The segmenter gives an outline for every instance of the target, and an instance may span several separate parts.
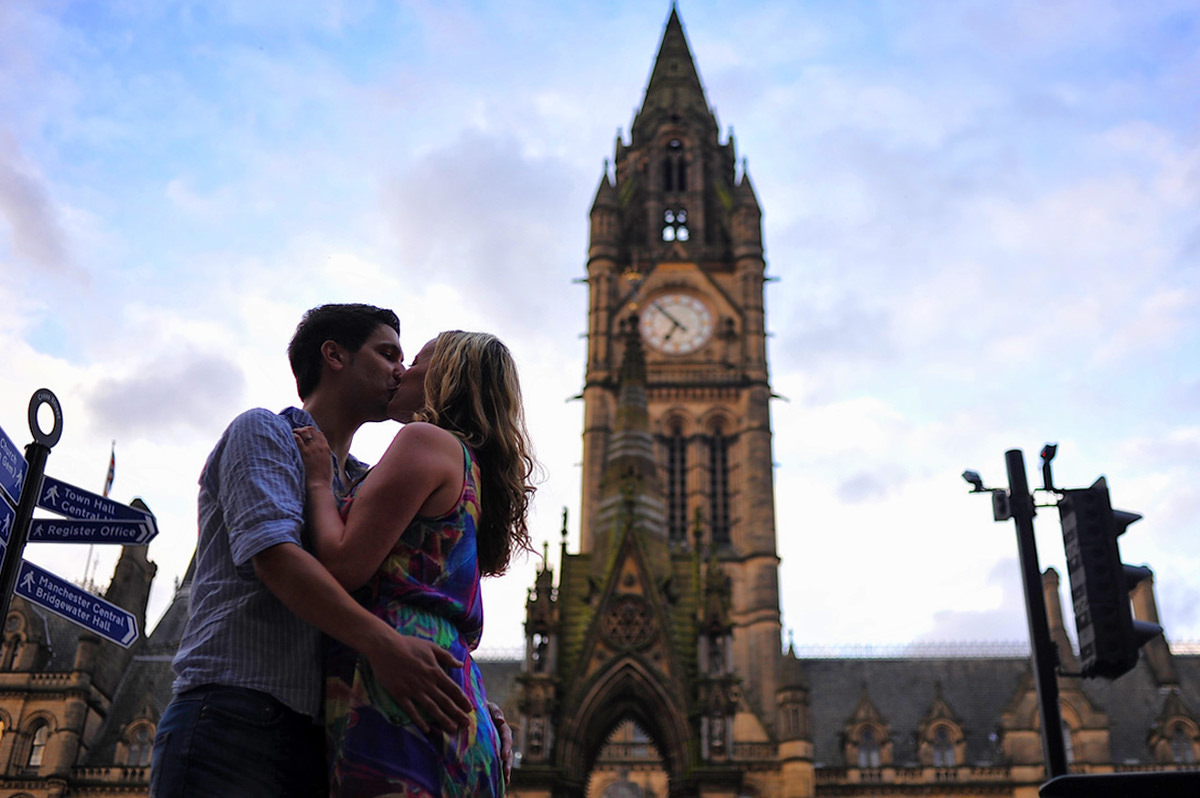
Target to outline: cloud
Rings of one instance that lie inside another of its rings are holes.
[[[570,276],[581,271],[585,225],[580,208],[586,208],[586,196],[565,165],[553,158],[527,157],[514,139],[467,130],[445,145],[428,153],[386,186],[384,200],[385,212],[396,235],[406,271],[418,284],[451,279],[475,306],[532,324],[559,329],[582,325],[582,319],[570,313],[576,308],[560,300]],[[571,242],[579,246],[572,253]]]
[[[49,189],[31,167],[24,163],[19,143],[9,131],[0,129],[0,215],[6,218],[10,230],[12,251],[16,257],[40,269],[63,272],[71,267],[71,259],[65,234],[59,222],[57,211]]]
[[[246,379],[237,364],[219,356],[184,350],[162,355],[127,376],[103,378],[86,390],[88,407],[96,428],[136,438],[148,438],[185,429],[207,432],[214,418],[225,419],[244,403]]]
[[[803,365],[809,368],[832,366],[829,361],[853,360],[861,362],[878,362],[896,355],[892,340],[892,312],[887,308],[867,305],[861,297],[846,294],[830,299],[823,299],[818,291],[795,303],[772,309],[772,326],[780,330],[781,345],[776,347],[777,355],[775,362],[779,368],[794,368]]]
[[[1024,590],[1017,560],[1006,559],[996,563],[988,576],[985,590],[980,592],[997,598],[989,608],[977,610],[944,610],[933,613],[933,627],[917,636],[917,640],[930,642],[951,641],[1012,641],[1028,639],[1028,628],[1025,610]]]

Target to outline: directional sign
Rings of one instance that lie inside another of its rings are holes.
[[[119,645],[128,648],[138,636],[137,622],[132,614],[22,559],[14,592],[27,600],[78,624]]]
[[[11,501],[15,505],[19,500],[28,467],[25,459],[7,435],[0,428],[0,487],[2,491]]]
[[[46,475],[44,479],[38,506],[68,517],[84,520],[126,520],[148,524],[152,530],[151,537],[158,533],[152,514],[113,501],[98,494],[89,492]]]
[[[0,500],[0,542],[7,546],[14,527],[16,515],[16,511],[7,504],[8,503]]]
[[[30,524],[28,542],[103,543],[129,545],[140,545],[148,543],[157,534],[157,530],[145,521],[91,519],[87,520],[67,520],[40,518],[33,518]]]

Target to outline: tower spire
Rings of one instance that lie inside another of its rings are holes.
[[[709,108],[705,93],[676,7],[673,3],[640,109],[635,117],[631,132],[631,139],[633,147],[653,137],[659,124],[665,121],[686,121],[699,122],[715,141],[718,134],[715,116]]]

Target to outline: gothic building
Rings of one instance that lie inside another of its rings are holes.
[[[745,165],[739,169],[732,133],[723,140],[709,105],[677,11],[673,6],[629,139],[618,135],[611,170],[607,162],[590,212],[580,551],[568,553],[565,518],[559,572],[540,571],[527,605],[525,662],[519,667],[492,663],[489,676],[518,724],[521,759],[513,792],[522,796],[740,796],[1033,794],[1044,778],[1035,689],[1027,656],[982,656],[963,650],[906,659],[801,659],[781,648],[764,302],[765,268],[760,206]],[[1200,733],[1194,708],[1200,707],[1200,659],[1173,656],[1162,638],[1148,645],[1137,671],[1110,685],[1060,677],[1064,732],[1075,771],[1194,766]],[[1065,675],[1080,670],[1063,628],[1057,573],[1045,573],[1047,604]],[[1157,615],[1150,587],[1135,595],[1139,618]]]
[[[673,793],[690,794],[702,783],[740,790],[745,757],[779,759],[774,732],[778,712],[796,711],[802,696],[791,689],[780,707],[780,621],[763,295],[765,277],[759,205],[748,173],[738,170],[734,141],[721,141],[677,14],[672,11],[641,107],[626,142],[618,139],[612,172],[603,174],[592,207],[587,279],[589,289],[580,553],[564,555],[556,593],[544,573],[529,604],[529,671],[521,677],[521,786],[555,795],[583,791],[597,754],[614,727],[627,720],[655,741]],[[786,742],[780,772],[797,781],[812,780],[805,742]]]
[[[677,13],[672,8],[639,112],[600,180],[591,209],[582,491],[578,552],[568,551],[566,518],[558,573],[543,567],[529,593],[524,659],[481,662],[487,689],[515,726],[519,759],[511,792],[527,798],[800,798],[810,796],[1033,796],[1045,778],[1036,692],[1028,655],[953,648],[902,657],[801,657],[781,644],[764,293],[766,277],[759,201],[730,135],[722,140]],[[151,741],[172,687],[171,661],[187,615],[190,571],[155,629],[125,650],[15,597],[0,642],[0,798],[126,797],[147,795]],[[1058,574],[1043,575],[1048,618],[1059,653],[1062,723],[1072,772],[1090,773],[1195,768],[1200,751],[1200,656],[1172,651],[1161,637],[1145,646],[1136,669],[1114,681],[1084,680],[1064,628]],[[125,547],[104,597],[143,620],[155,567],[143,547]],[[1136,617],[1157,622],[1152,582],[1145,582],[1132,596]],[[190,539],[195,531],[163,530]]]

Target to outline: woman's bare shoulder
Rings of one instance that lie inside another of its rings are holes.
[[[448,431],[428,422],[411,422],[402,427],[396,434],[381,463],[390,459],[409,462],[416,460],[425,461],[449,455],[460,456],[461,446],[457,437]]]
[[[450,432],[429,422],[410,422],[397,431],[394,441],[400,441],[405,445],[416,445],[434,443],[457,445],[458,439]]]

